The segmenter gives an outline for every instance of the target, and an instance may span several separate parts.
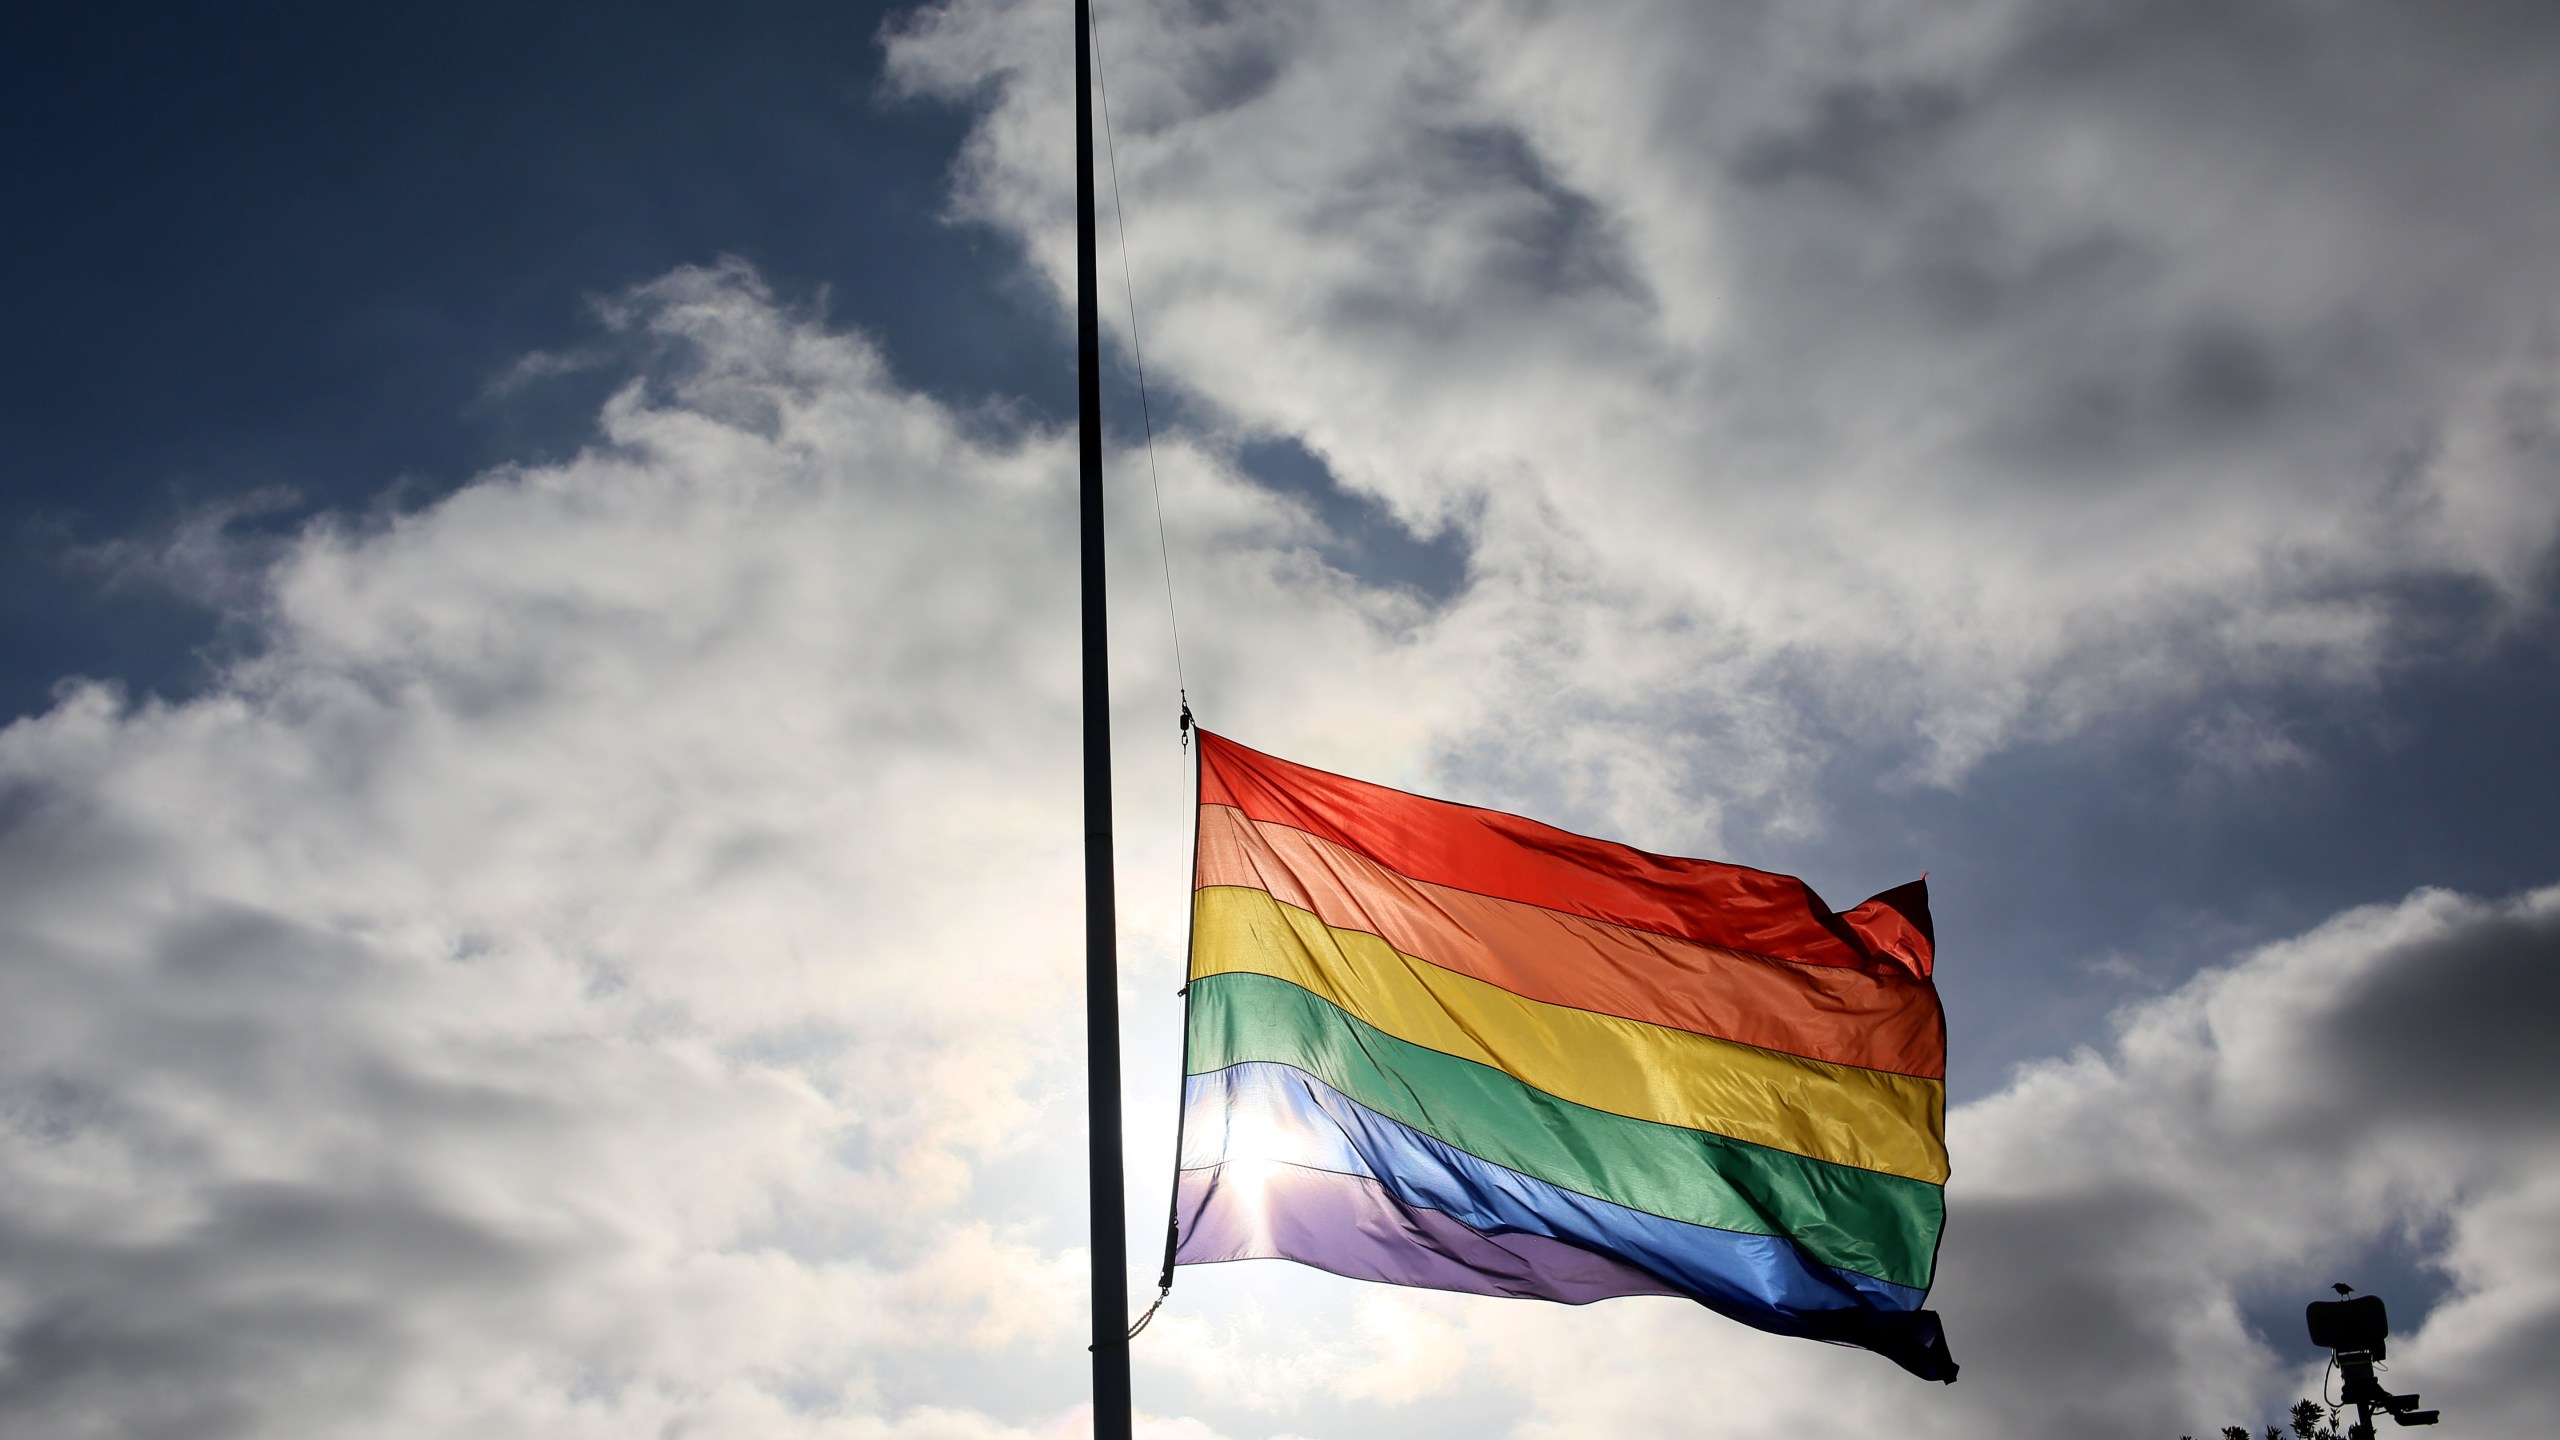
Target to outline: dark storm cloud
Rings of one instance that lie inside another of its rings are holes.
[[[1933,1293],[1968,1368],[1963,1381],[2006,1394],[2037,1391],[2043,1425],[2103,1430],[2138,1377],[2175,1373],[2195,1316],[2168,1272],[2147,1284],[2139,1257],[2174,1256],[2181,1242],[2210,1231],[2213,1220],[2201,1201],[2138,1186],[2111,1184],[2073,1193],[1955,1203],[1939,1258],[1944,1279]]]
[[[2280,1275],[2316,1296],[2315,1278],[2398,1236],[2455,1280],[2442,1315],[2427,1317],[2428,1291],[2393,1296],[2398,1330],[2431,1343],[2407,1348],[2437,1383],[2470,1386],[2460,1402],[2508,1406],[2516,1393],[2549,1390],[2539,1371],[2510,1365],[2506,1345],[2443,1318],[2486,1304],[2533,1332],[2554,1323],[2547,1288],[2560,1254],[2505,1249],[2490,1268],[2469,1252],[2515,1208],[2544,1209],[2560,1142],[2560,1118],[2550,1110],[2560,978],[2560,890],[2489,904],[2436,893],[2351,914],[2126,1012],[2114,1047],[2021,1079],[1955,1123],[1991,1161],[1976,1190],[1960,1171],[1951,1191],[1946,1305],[1978,1314],[2001,1364],[2072,1379],[2056,1391],[2163,1412],[2142,1381],[2196,1365],[2199,1341],[2220,1331],[2235,1345],[2298,1354],[2296,1334],[2252,1335],[2240,1326],[2243,1296]]]
[[[2323,1080],[2376,1118],[2435,1131],[2477,1129],[2490,1144],[2514,1129],[2544,1140],[2560,1139],[2560,1115],[2554,1114],[2553,1097],[2560,1096],[2560,908],[2494,914],[2463,930],[2418,941],[2346,996],[2332,1019],[2332,1029],[2304,1046],[2302,1064],[2319,1067]]]
[[[85,1229],[0,1227],[0,1262],[13,1278],[21,1317],[0,1340],[0,1419],[27,1433],[80,1433],[98,1416],[115,1415],[125,1434],[170,1437],[275,1434],[296,1413],[339,1424],[376,1408],[374,1398],[405,1383],[439,1326],[460,1321],[503,1327],[508,1310],[561,1280],[562,1248],[509,1242],[481,1222],[438,1209],[395,1187],[366,1191],[271,1184],[218,1187],[195,1195],[195,1213],[173,1233],[117,1244]]]
[[[1732,174],[1749,187],[1813,182],[1855,190],[1873,190],[1905,181],[1920,152],[1960,119],[1966,101],[1960,93],[1945,85],[1911,84],[1893,89],[1863,82],[1834,86],[1814,98],[1814,115],[1796,127],[1762,133],[1745,142],[1732,160]]]
[[[405,1037],[401,1011],[419,1000],[416,978],[364,946],[273,912],[217,901],[137,913],[132,891],[164,884],[176,860],[167,847],[124,838],[71,783],[19,783],[0,842],[10,860],[0,892],[9,1057],[0,1064],[0,1132],[15,1160],[19,1187],[0,1209],[0,1270],[9,1275],[10,1317],[0,1324],[0,1424],[19,1434],[87,1434],[110,1415],[119,1434],[179,1437],[277,1434],[289,1415],[348,1418],[372,1410],[455,1326],[504,1327],[505,1312],[553,1287],[587,1242],[511,1235],[503,1224],[441,1199],[452,1142],[541,1145],[578,1125],[573,1114],[491,1075],[450,1072]]]
[[[2275,347],[2251,334],[2234,319],[2208,319],[2151,335],[2121,337],[2122,348],[2086,354],[2061,363],[2048,375],[2022,380],[2007,413],[1994,419],[1981,437],[1986,450],[2068,485],[2167,453],[2186,454],[2247,438],[2285,415],[2292,402]],[[2290,349],[2284,358],[2296,363],[2319,363]]]
[[[1544,297],[1594,292],[1642,299],[1642,285],[1607,214],[1587,195],[1561,182],[1526,136],[1509,126],[1458,127],[1431,136],[1432,155],[1421,164],[1446,176],[1442,182],[1455,192],[1503,191],[1510,200],[1494,217],[1498,222],[1481,238],[1493,241],[1485,268],[1462,287],[1470,294],[1491,298],[1513,291]]]
[[[1263,96],[1282,77],[1293,16],[1286,10],[1274,10],[1237,0],[1189,0],[1148,17],[1150,31],[1180,35],[1185,43],[1161,58],[1166,62],[1147,77],[1157,87],[1149,98],[1135,101],[1126,89],[1112,97],[1110,120],[1114,136],[1143,134],[1182,116],[1212,114],[1247,106]],[[1096,15],[1101,81],[1107,91],[1119,69],[1115,56],[1137,52],[1140,39],[1154,38],[1130,33],[1131,15],[1106,13]],[[929,7],[916,7],[909,20],[929,14]]]

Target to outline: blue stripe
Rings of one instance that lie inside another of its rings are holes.
[[[1359,1104],[1293,1066],[1249,1062],[1186,1079],[1183,1170],[1202,1169],[1225,1162],[1267,1161],[1372,1177],[1406,1205],[1442,1211],[1485,1234],[1522,1233],[1558,1239],[1635,1264],[1712,1308],[1766,1328],[1805,1332],[1785,1319],[1846,1311],[1917,1311],[1926,1292],[1814,1262],[1783,1238],[1723,1230],[1670,1219],[1575,1192],[1470,1155]]]

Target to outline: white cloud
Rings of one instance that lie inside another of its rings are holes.
[[[614,319],[660,357],[607,407],[597,444],[564,465],[490,474],[425,510],[372,522],[324,521],[281,546],[251,593],[263,646],[196,700],[141,704],[94,684],[0,735],[0,1332],[0,1427],[42,1435],[626,1434],[671,1426],[756,1434],[999,1435],[1050,1424],[1071,1399],[1084,1255],[1052,1203],[1074,992],[1075,841],[1064,451],[1055,435],[973,440],[931,403],[894,391],[866,346],[789,315],[739,269],[680,272],[632,294]],[[954,1352],[1053,1358],[950,1411],[896,1398],[905,1358]]]
[[[643,286],[610,316],[654,358],[571,462],[493,473],[415,514],[317,525],[243,572],[196,530],[162,568],[212,576],[264,643],[197,700],[141,705],[93,685],[0,738],[0,1425],[47,1435],[736,1434],[1002,1440],[1081,1431],[1074,1066],[1076,846],[1066,448],[1054,434],[973,431],[731,266]],[[1832,735],[1927,734],[1942,777],[2023,732],[2285,673],[2358,684],[2401,644],[2403,582],[2453,577],[2521,605],[2551,545],[2552,355],[2528,307],[2483,297],[2547,292],[2549,195],[2444,168],[2475,141],[2483,170],[2532,174],[2552,95],[2526,48],[2369,18],[2222,35],[2248,63],[2163,88],[2196,33],[2098,33],[2053,7],[1321,6],[1107,19],[1152,361],[1223,427],[1162,448],[1194,699],[1247,740],[1400,784],[1466,774],[1466,793],[1671,850],[1712,852],[1724,804],[1817,825],[1800,781]],[[2541,1005],[2557,899],[2499,905],[2432,894],[2348,917],[2134,1008],[2110,1045],[2039,1067],[1957,1118],[1957,1207],[1941,1296],[1967,1380],[1928,1391],[1871,1357],[1763,1338],[1670,1302],[1559,1309],[1303,1285],[1259,1322],[1196,1275],[1139,1349],[1148,1435],[1484,1431],[1522,1405],[1521,1436],[1765,1433],[2199,1432],[2306,1386],[2247,1331],[2244,1299],[2406,1231],[2453,1284],[2401,1363],[2473,1433],[2531,1433],[2555,1301]],[[1167,1115],[1185,846],[1150,522],[1116,527],[1132,1115]],[[1062,15],[965,0],[928,12],[893,50],[907,85],[957,95],[997,76],[960,196],[1062,274]],[[1464,529],[1469,584],[1441,608],[1331,570],[1309,512],[1234,475],[1234,444],[1292,434],[1416,525]],[[2241,699],[2194,740],[2238,769],[2291,762]]]
[[[1151,369],[1236,433],[1293,435],[1422,530],[1456,523],[1473,542],[1472,593],[1442,625],[1536,650],[1587,707],[1567,733],[1623,751],[1667,725],[1722,748],[1733,727],[1794,743],[1753,757],[1803,759],[1798,727],[1730,697],[1784,687],[1818,698],[1826,718],[1868,737],[1920,731],[1942,779],[2010,741],[2193,695],[2298,677],[2356,685],[2407,650],[2409,581],[2477,586],[2476,615],[2529,601],[2560,523],[2552,444],[2560,199],[2513,178],[2550,169],[2559,91],[2547,25],[2526,7],[2462,6],[2426,16],[2285,1],[2138,11],[2005,1],[1954,6],[1322,3],[1273,10],[1137,0],[1099,7]],[[1070,274],[1064,13],[1014,0],[943,0],[893,36],[892,71],[910,91],[983,102],[955,193],[959,212],[1018,235],[1053,285]],[[1491,748],[1557,738],[1489,713],[1474,738]],[[1571,617],[1635,615],[1613,648]]]

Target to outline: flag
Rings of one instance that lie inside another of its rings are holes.
[[[1935,1315],[1923,1309],[1943,1219],[1945,1042],[1924,884],[1915,881],[1836,915],[1802,881],[1738,866],[1655,855],[1493,811],[1443,802],[1297,765],[1200,731],[1199,809],[1173,1264],[1282,1257],[1356,1279],[1578,1304],[1627,1294],[1681,1296],[1760,1329],[1866,1347],[1934,1380],[1956,1375]]]

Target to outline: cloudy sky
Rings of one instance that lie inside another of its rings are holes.
[[[1151,1274],[1169,1165],[1189,816],[1176,687],[1217,731],[1293,758],[1638,843],[1802,874],[1837,905],[1930,872],[1953,1047],[1950,1218],[1936,1296],[1964,1379],[1927,1387],[1871,1355],[1761,1336],[1669,1299],[1560,1307],[1369,1288],[1271,1262],[1187,1272],[1134,1353],[1142,1433],[1159,1440],[2211,1433],[2319,1390],[2298,1307],[2342,1279],[2392,1302],[2395,1373],[2466,1436],[2543,1435],[2560,1394],[2560,778],[2560,11],[2528,0],[1961,0],[1950,4],[1101,0],[1126,235],[1104,214],[1108,341],[1132,1254]],[[0,345],[0,1431],[42,1437],[654,1436],[1045,1440],[1082,1433],[1085,1360],[1072,528],[1071,91],[1066,0],[776,4],[30,7],[0,31],[9,322]],[[1131,364],[1132,296],[1152,389],[1163,549]]]

